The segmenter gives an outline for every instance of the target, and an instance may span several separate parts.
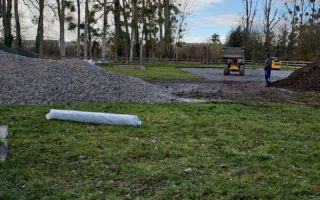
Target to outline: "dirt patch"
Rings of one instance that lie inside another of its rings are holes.
[[[306,104],[320,106],[320,94],[314,93],[307,93],[289,90],[287,89],[271,87],[266,87],[253,81],[249,82],[235,81],[212,81],[204,79],[199,80],[192,80],[174,81],[154,80],[149,82],[163,89],[172,94],[182,98],[191,99],[195,99],[205,101],[257,101],[282,102],[300,104]]]
[[[320,91],[320,61],[310,64],[303,68],[297,70],[292,73],[288,78],[274,82],[272,85],[276,87],[288,88],[293,89],[305,91]]]

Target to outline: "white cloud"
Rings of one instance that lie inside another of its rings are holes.
[[[209,39],[210,41],[210,36],[207,37],[207,38],[196,36],[188,36],[184,37],[183,41],[187,43],[207,43],[208,41]],[[220,41],[223,43],[225,43],[227,36],[225,35],[221,35],[220,37]]]
[[[177,0],[177,4],[183,4],[181,5],[187,4],[190,12],[192,12],[200,9],[206,6],[218,3],[221,3],[225,1],[226,0]]]
[[[211,17],[207,17],[206,20],[209,23],[213,25],[224,26],[231,26],[239,24],[240,20],[241,20],[241,16],[240,15],[232,14],[226,14],[228,15],[223,15]]]
[[[184,37],[183,41],[187,43],[204,43],[207,41],[202,37],[189,36],[185,36],[187,37]]]

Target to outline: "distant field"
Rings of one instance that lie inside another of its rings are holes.
[[[262,103],[217,103],[195,104],[161,104],[149,105],[126,103],[92,103],[80,105],[0,106],[0,123],[9,125],[10,156],[6,162],[0,162],[0,199],[205,199],[319,199],[320,155],[320,114],[319,109],[306,106],[260,102]],[[91,111],[137,114],[142,118],[143,127],[125,127],[103,126],[57,121],[47,121],[44,116],[51,108],[71,109]]]
[[[146,80],[158,79],[165,80],[176,80],[195,79],[199,79],[200,77],[196,75],[186,72],[185,72],[178,68],[178,65],[173,65],[169,64],[171,65],[152,65],[148,66],[146,70],[135,69],[131,69],[119,67],[113,67],[105,66],[106,69],[123,74],[129,76],[131,76],[139,78]]]

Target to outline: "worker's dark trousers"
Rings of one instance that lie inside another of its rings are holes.
[[[266,85],[269,86],[271,85],[271,80],[270,82],[271,77],[270,79],[271,75],[271,71],[272,69],[271,68],[267,68],[266,70],[265,68],[265,75]]]

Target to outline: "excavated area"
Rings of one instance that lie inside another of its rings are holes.
[[[320,92],[314,92],[298,91],[291,88],[269,87],[265,87],[264,73],[263,69],[246,69],[246,76],[239,76],[236,72],[229,76],[223,76],[223,69],[211,68],[187,68],[182,70],[190,72],[200,76],[203,78],[196,80],[173,80],[169,81],[163,80],[150,80],[149,82],[178,97],[189,99],[195,99],[206,102],[215,101],[256,101],[277,102],[281,102],[299,104],[306,104],[320,107]],[[275,82],[285,79],[291,75],[292,71],[279,70],[281,71],[272,71],[271,79]]]
[[[282,88],[286,88],[303,91],[320,91],[320,61],[316,62],[315,62],[293,72],[288,78],[276,81],[277,82],[272,83],[272,86]]]

